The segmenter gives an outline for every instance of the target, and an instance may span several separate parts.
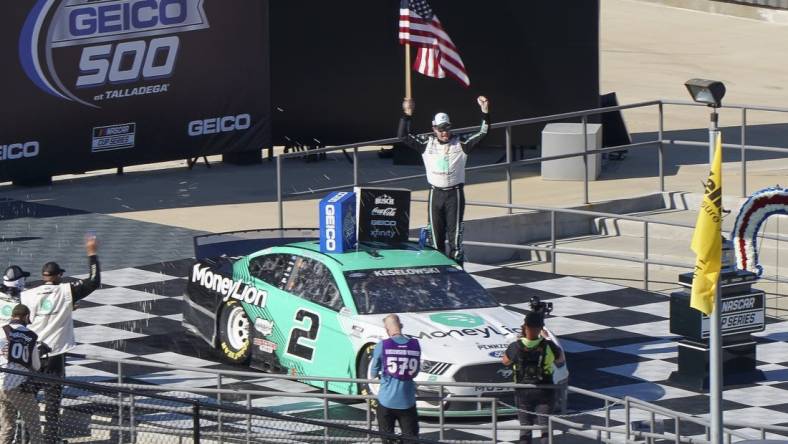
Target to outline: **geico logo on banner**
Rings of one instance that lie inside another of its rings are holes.
[[[195,136],[245,130],[251,127],[251,116],[248,114],[240,114],[236,116],[228,116],[196,120],[189,122],[188,127],[188,136]]]
[[[71,1],[39,1],[27,18],[20,37],[20,58],[26,74],[40,89],[54,96],[92,106],[96,105],[79,97],[61,82],[57,69],[69,71],[77,67],[44,62],[44,55],[51,57],[51,51],[64,47],[83,46],[78,63],[78,75],[73,86],[76,90],[107,85],[149,81],[171,77],[174,71],[180,45],[179,33],[209,28],[202,0],[107,0],[99,2]],[[128,90],[111,90],[91,97],[93,102],[129,96],[167,92],[164,83],[157,88],[135,88]]]
[[[29,141],[31,142],[20,143],[16,143],[5,145],[0,145],[0,161],[21,159],[24,158],[30,158],[38,156],[39,152],[39,142],[35,141]]]

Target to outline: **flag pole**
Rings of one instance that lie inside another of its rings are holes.
[[[723,380],[722,369],[722,358],[723,348],[721,330],[721,278],[721,269],[717,281],[712,312],[710,318],[710,356],[709,367],[710,381],[709,385],[711,430],[711,444],[723,444],[723,428],[722,395]],[[717,108],[713,106],[709,130],[710,152],[709,165],[712,166],[719,135]]]
[[[406,93],[405,97],[408,99],[412,99],[412,92],[411,69],[411,58],[410,43],[406,41],[405,46],[405,85]]]

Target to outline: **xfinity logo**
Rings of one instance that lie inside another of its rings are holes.
[[[334,204],[329,204],[325,206],[325,244],[326,250],[331,251],[335,251],[337,247],[336,242],[336,218],[335,213],[336,209]]]
[[[203,265],[198,263],[194,265],[192,274],[191,281],[216,292],[222,295],[224,303],[232,298],[245,303],[255,305],[259,307],[265,307],[267,299],[267,292],[263,290],[259,290],[254,287],[231,279],[213,272],[207,267],[201,266]]]
[[[0,145],[0,161],[13,160],[36,157],[39,153],[39,142],[35,141],[29,141],[31,142],[20,143],[16,143],[5,145]]]
[[[126,83],[143,83],[173,76],[180,45],[179,33],[209,27],[203,6],[203,0],[37,0],[28,15],[20,35],[19,50],[20,61],[27,76],[41,90],[51,95],[96,108],[95,102],[143,94],[165,92],[170,84],[157,83],[150,88],[114,89],[114,85]],[[55,50],[68,47],[82,47],[80,52],[67,51],[64,63],[53,64]],[[67,72],[77,72],[76,81],[69,86],[57,69]],[[81,89],[101,87],[111,85],[107,91],[92,92],[82,97],[76,93]]]
[[[240,114],[236,116],[227,116],[191,121],[188,125],[188,135],[193,137],[208,134],[213,134],[245,130],[251,127],[251,116],[248,114]]]

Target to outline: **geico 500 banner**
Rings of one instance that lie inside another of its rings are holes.
[[[0,180],[27,178],[201,155],[259,149],[270,144],[270,130],[268,1],[262,0],[16,0],[0,3]]]

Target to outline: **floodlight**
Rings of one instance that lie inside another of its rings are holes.
[[[725,94],[726,89],[723,83],[719,81],[695,78],[689,80],[684,84],[695,102],[703,103],[716,108],[721,106],[721,101]]]

